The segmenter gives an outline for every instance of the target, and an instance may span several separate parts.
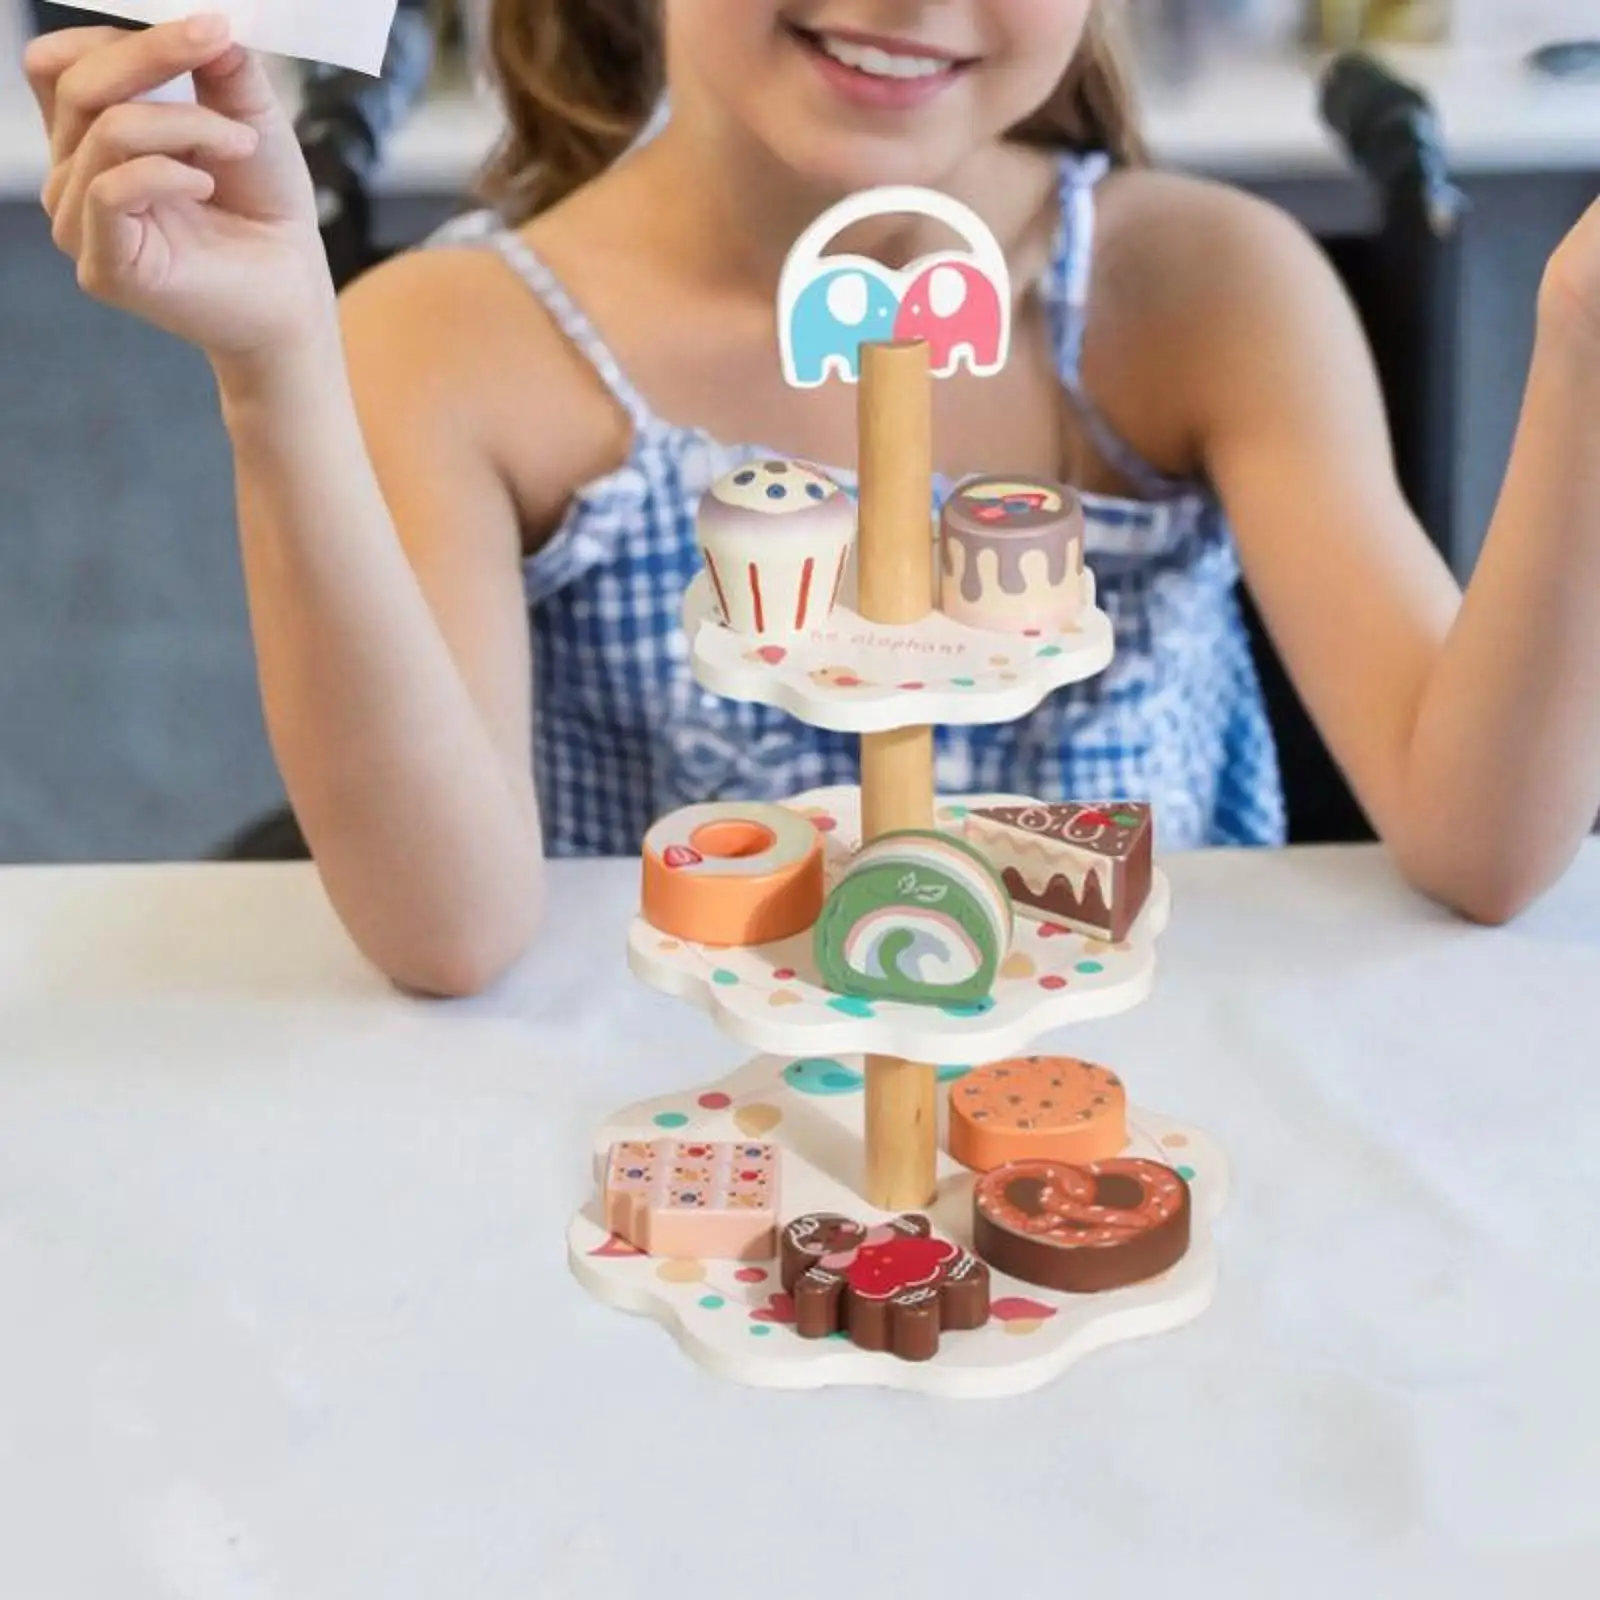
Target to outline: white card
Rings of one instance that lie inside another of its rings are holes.
[[[183,19],[200,11],[225,15],[230,21],[234,40],[254,50],[326,63],[378,76],[396,9],[396,0],[74,0],[82,9],[137,22],[160,23]]]

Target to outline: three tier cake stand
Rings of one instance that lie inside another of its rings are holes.
[[[597,1195],[570,1223],[568,1260],[578,1280],[605,1304],[655,1319],[703,1366],[737,1382],[785,1389],[869,1384],[961,1397],[996,1397],[1039,1387],[1097,1347],[1178,1327],[1210,1303],[1217,1272],[1212,1227],[1226,1200],[1227,1174],[1222,1152],[1203,1132],[1129,1103],[1127,1155],[1170,1165],[1189,1184],[1190,1244],[1177,1266],[1147,1281],[1099,1294],[1063,1294],[992,1272],[990,1312],[982,1327],[944,1337],[933,1360],[909,1361],[835,1337],[800,1338],[776,1260],[716,1260],[645,1253],[608,1227],[597,1184],[617,1141],[762,1141],[781,1153],[781,1218],[831,1211],[872,1223],[912,1211],[928,1217],[934,1235],[971,1250],[974,1174],[948,1155],[948,1092],[978,1065],[1024,1054],[1046,1032],[1131,1009],[1151,992],[1158,938],[1169,920],[1169,886],[1157,868],[1147,902],[1127,937],[1113,944],[1022,917],[985,1003],[944,1007],[842,996],[823,985],[808,934],[735,949],[665,935],[640,915],[628,932],[629,967],[646,985],[701,1006],[720,1028],[759,1054],[731,1076],[620,1110],[596,1133]],[[972,340],[952,352],[935,337],[864,338],[831,371],[858,384],[858,524],[854,605],[837,605],[824,628],[763,655],[719,621],[701,576],[683,610],[692,668],[703,687],[727,697],[777,706],[810,725],[860,734],[860,787],[803,793],[787,803],[821,832],[827,881],[835,883],[862,845],[897,829],[959,829],[972,808],[1040,803],[1020,796],[936,796],[933,726],[1008,722],[1026,714],[1055,689],[1099,674],[1112,661],[1113,633],[1085,570],[1082,612],[1071,630],[1028,637],[965,626],[936,609],[929,526],[934,495],[932,385],[964,358],[975,372],[998,370],[1008,341],[1010,293],[1002,256],[979,220],[944,196],[900,189],[873,191],[829,212],[795,247],[780,290],[779,322],[789,380],[806,387],[829,375],[796,370],[795,319],[807,288],[843,265],[867,274],[903,309],[931,263],[896,273],[864,258],[822,255],[821,244],[861,218],[908,210],[933,215],[966,233],[972,248],[946,258],[998,285],[1006,320],[996,361],[981,365]]]

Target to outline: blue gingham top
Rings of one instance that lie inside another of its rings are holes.
[[[727,701],[702,690],[690,672],[680,616],[684,591],[701,567],[694,529],[699,498],[718,476],[744,461],[783,454],[766,446],[726,443],[656,416],[566,289],[518,234],[481,212],[437,234],[439,242],[477,238],[499,251],[593,366],[634,425],[627,461],[578,491],[557,531],[524,565],[533,655],[536,772],[549,855],[636,855],[646,830],[662,813],[715,798],[783,800],[809,788],[859,781],[857,737],[806,727],[781,710]],[[1237,558],[1220,507],[1203,485],[1167,478],[1144,461],[1110,427],[1079,386],[1098,181],[1109,165],[1103,156],[1062,156],[1062,221],[1051,267],[1042,283],[1061,377],[1100,453],[1135,486],[1141,499],[1085,495],[1087,557],[1116,637],[1115,663],[1097,679],[1057,691],[1026,719],[1001,726],[937,729],[937,779],[941,793],[1020,792],[1041,799],[1126,798],[1152,801],[1161,849],[1281,843],[1286,825],[1275,750],[1236,594]]]

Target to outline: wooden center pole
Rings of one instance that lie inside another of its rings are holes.
[[[928,346],[918,341],[863,346],[859,387],[859,463],[858,610],[867,621],[889,624],[917,622],[933,610],[932,528],[932,380]],[[884,1211],[914,1210],[931,1204],[937,1189],[937,1066],[869,1055],[865,1079],[865,1200]],[[933,729],[920,727],[861,736],[861,817],[864,843],[893,830],[934,826]]]

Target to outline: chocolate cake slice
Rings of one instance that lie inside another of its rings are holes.
[[[1153,816],[1147,803],[1115,801],[1096,804],[1075,803],[979,809],[966,818],[966,838],[984,854],[1001,877],[1017,906],[1087,935],[1111,942],[1123,941],[1148,900],[1153,878]]]

